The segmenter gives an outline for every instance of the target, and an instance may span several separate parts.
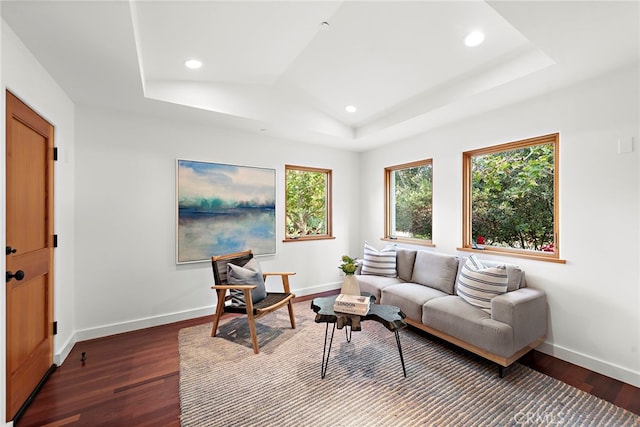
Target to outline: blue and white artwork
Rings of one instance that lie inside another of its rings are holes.
[[[276,249],[275,218],[275,169],[269,169],[185,160],[177,160],[177,263],[186,263],[207,261],[213,256],[251,249],[255,255],[274,254]]]

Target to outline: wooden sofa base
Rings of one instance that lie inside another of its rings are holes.
[[[531,344],[527,346],[508,358],[496,355],[443,332],[407,318],[405,318],[406,323],[411,326],[447,341],[455,345],[496,363],[500,366],[500,376],[502,376],[502,367],[507,367],[516,361],[543,342],[545,338],[545,336],[540,337]]]

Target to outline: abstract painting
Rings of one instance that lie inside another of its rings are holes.
[[[218,255],[251,249],[255,255],[274,254],[276,246],[275,223],[275,169],[230,165],[177,159],[177,244],[176,255],[178,264],[209,261],[211,256]]]

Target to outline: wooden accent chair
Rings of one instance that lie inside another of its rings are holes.
[[[292,329],[296,329],[292,301],[295,295],[290,292],[289,276],[297,274],[293,272],[262,272],[263,280],[266,280],[268,276],[280,276],[284,290],[284,293],[267,293],[266,298],[254,304],[252,300],[252,291],[257,285],[229,284],[227,274],[227,265],[232,264],[243,267],[253,258],[252,250],[211,257],[215,285],[211,287],[217,294],[217,306],[211,333],[212,338],[216,336],[220,318],[225,313],[239,313],[247,315],[250,330],[254,353],[258,355],[259,351],[255,323],[255,319],[287,305]],[[238,304],[226,293],[233,290],[238,290],[243,293],[245,304]],[[225,304],[227,300],[232,300],[232,304]]]

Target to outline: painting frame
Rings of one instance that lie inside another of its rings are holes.
[[[254,255],[274,255],[276,251],[276,170],[272,168],[228,164],[177,158],[176,163],[176,194],[175,203],[176,225],[176,264],[189,264],[210,261],[212,256],[252,249]]]

